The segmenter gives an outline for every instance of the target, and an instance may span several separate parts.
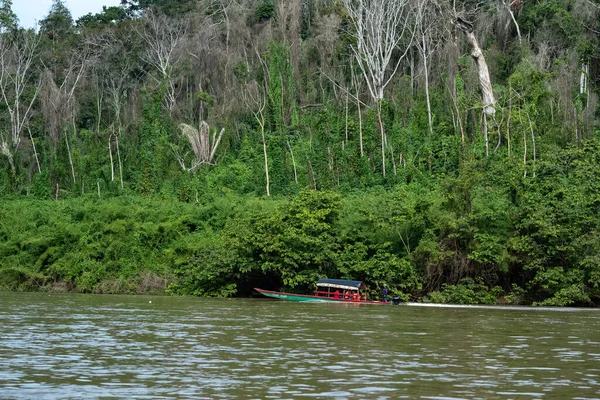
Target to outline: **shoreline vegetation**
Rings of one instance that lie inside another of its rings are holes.
[[[497,1],[377,0],[129,0],[74,21],[64,0],[56,0],[36,30],[20,28],[10,0],[0,0],[0,290],[231,297],[251,297],[253,287],[307,294],[320,277],[363,280],[376,298],[384,283],[404,300],[462,304],[509,304],[600,307],[600,8],[593,0]]]
[[[599,251],[589,241],[600,223],[596,193],[600,193],[600,141],[592,140],[582,147],[557,152],[556,159],[540,163],[535,183],[518,176],[518,171],[486,173],[477,160],[470,170],[475,178],[466,189],[455,176],[404,184],[343,193],[339,191],[304,189],[293,195],[268,197],[236,194],[226,189],[205,191],[196,201],[184,202],[165,197],[121,196],[100,199],[96,194],[56,200],[39,200],[16,197],[2,201],[0,209],[0,289],[12,291],[36,291],[250,297],[254,286],[291,291],[309,292],[318,277],[338,277],[365,280],[375,298],[384,282],[405,300],[457,304],[512,304],[558,306],[589,306],[597,304],[597,266],[588,259]],[[555,160],[569,160],[558,171]],[[463,203],[468,197],[470,209]]]

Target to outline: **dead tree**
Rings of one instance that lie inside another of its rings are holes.
[[[116,149],[119,171],[120,184],[122,190],[124,189],[123,174],[123,165],[120,153],[119,141],[122,133],[122,122],[121,118],[122,110],[125,94],[125,85],[132,67],[129,62],[125,62],[109,72],[106,80],[109,103],[112,107],[114,119],[110,126],[111,132],[108,141],[110,160],[111,158],[111,172],[114,170],[112,151],[112,145]],[[114,172],[111,177],[114,181]]]
[[[523,42],[522,41],[521,33],[519,25],[515,17],[514,10],[518,10],[519,9],[521,5],[519,1],[520,0],[510,0],[506,2],[503,1],[505,0],[501,0],[501,7],[505,8],[509,14],[512,22],[513,22],[517,31],[517,35],[519,43]]]
[[[159,78],[153,77],[157,83],[166,85],[166,100],[168,109],[172,112],[176,105],[176,91],[173,70],[179,62],[181,57],[178,51],[178,47],[185,35],[186,30],[184,22],[180,20],[169,19],[164,15],[155,10],[151,10],[144,14],[143,28],[136,30],[146,43],[148,47],[143,57],[144,60],[155,68],[159,74]]]
[[[443,17],[443,13],[442,6],[433,0],[424,0],[421,6],[416,8],[417,19],[415,44],[420,53],[423,64],[424,78],[429,134],[433,136],[433,122],[429,86],[430,82],[429,78],[430,62],[433,55],[438,49],[442,42],[442,37],[448,36],[449,32],[445,32],[441,29],[445,25],[440,23]]]
[[[42,75],[41,90],[42,113],[46,122],[49,136],[53,145],[57,147],[63,133],[64,135],[74,184],[76,180],[68,136],[64,128],[68,122],[71,122],[75,131],[75,124],[74,122],[77,111],[77,102],[75,96],[75,92],[82,80],[88,67],[93,63],[94,56],[88,47],[81,50],[73,52],[61,83],[58,85],[55,81],[55,76],[49,69],[45,69]]]
[[[495,106],[496,102],[493,91],[488,67],[474,32],[474,28],[471,23],[459,17],[455,21],[455,26],[459,29],[464,32],[471,47],[471,57],[475,60],[478,70],[479,84],[483,102],[483,111],[482,115],[483,119],[483,129],[485,141],[486,155],[487,157],[489,154],[489,146],[487,126],[487,116],[493,117],[495,114]]]
[[[410,29],[416,21],[415,14],[411,13],[414,2],[407,0],[341,0],[346,11],[353,30],[352,34],[357,42],[352,48],[370,94],[377,107],[377,112],[381,136],[382,168],[383,177],[386,173],[385,164],[385,152],[387,139],[381,115],[381,103],[384,97],[384,90],[396,73],[400,64],[407,54],[414,37],[414,29]],[[392,61],[392,56],[403,40],[403,47],[396,55],[395,62],[390,72],[389,68]]]
[[[18,149],[21,139],[22,132],[28,123],[32,113],[32,107],[38,95],[39,85],[35,86],[34,94],[29,99],[25,99],[24,92],[28,86],[28,82],[32,74],[32,67],[37,55],[37,48],[40,36],[27,32],[15,37],[4,35],[0,37],[0,90],[2,101],[10,117],[10,126],[12,150],[3,136],[1,140],[2,153],[7,156],[14,172],[13,156],[12,152]]]
[[[270,197],[270,190],[269,169],[267,149],[265,129],[266,125],[266,114],[265,110],[268,102],[266,93],[266,89],[261,88],[254,80],[248,84],[243,92],[244,102],[253,115],[260,128],[262,140],[263,148],[266,183],[266,195]]]
[[[279,0],[277,7],[277,15],[278,29],[283,39],[283,43],[289,47],[290,62],[298,90],[301,102],[304,102],[304,98],[300,68],[301,60],[301,40],[300,33],[301,29],[300,25],[301,21],[302,5],[300,0]]]

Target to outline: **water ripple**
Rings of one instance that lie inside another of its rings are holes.
[[[12,399],[113,398],[186,398],[203,399],[226,398],[369,398],[386,399],[409,398],[439,399],[580,398],[600,397],[600,314],[589,311],[537,310],[523,308],[347,307],[340,305],[291,303],[263,300],[226,300],[183,298],[150,298],[143,297],[18,294],[0,294],[0,397]]]

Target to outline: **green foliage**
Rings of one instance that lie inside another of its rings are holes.
[[[426,300],[433,303],[458,304],[496,304],[498,298],[503,292],[502,288],[497,286],[491,289],[491,290],[479,280],[476,281],[470,278],[465,278],[456,285],[452,285],[444,284],[441,291],[436,291],[429,294]]]
[[[79,27],[93,28],[104,27],[112,25],[126,18],[126,11],[122,7],[110,6],[102,6],[102,12],[95,14],[89,13],[81,17],[76,21],[76,25]]]
[[[213,96],[212,96],[208,93],[202,91],[198,93],[198,100],[205,103],[208,107],[210,107],[214,104],[215,100]]]
[[[254,17],[256,22],[261,22],[275,18],[276,14],[275,4],[273,0],[261,0],[258,4],[254,10]]]
[[[197,1],[195,0],[121,0],[121,8],[123,8],[130,17],[134,17],[143,11],[154,8],[167,15],[171,17],[180,17],[191,11],[195,8]]]
[[[161,106],[164,93],[162,89],[150,96],[150,101],[145,104],[143,111],[143,118],[140,133],[140,152],[138,161],[138,170],[137,189],[141,194],[146,195],[159,193],[162,188],[165,181],[174,167],[174,158],[171,153],[169,143],[169,132],[177,132],[172,123],[161,114]]]
[[[383,144],[377,115],[352,49],[356,39],[339,1],[282,3],[281,16],[274,0],[254,1],[249,8],[239,2],[199,2],[195,0],[122,0],[122,7],[105,7],[101,13],[80,17],[75,28],[65,1],[55,0],[39,31],[17,29],[11,0],[0,0],[0,33],[7,48],[4,60],[6,100],[0,110],[0,259],[0,290],[66,290],[100,293],[164,293],[206,296],[250,296],[254,286],[310,292],[316,279],[323,276],[365,280],[375,297],[384,283],[401,298],[445,302],[562,305],[598,305],[600,301],[600,148],[598,136],[598,51],[599,9],[577,0],[522,2],[514,14],[526,40],[518,41],[514,23],[491,3],[479,7],[474,1],[460,4],[496,28],[476,31],[487,60],[497,101],[495,117],[486,119],[488,143],[484,141],[479,82],[472,58],[463,45],[432,48],[427,98],[424,90],[422,66],[402,60],[380,104],[387,137]],[[217,140],[211,133],[193,143],[177,128],[182,122],[196,127],[201,120],[226,130],[211,164],[202,164],[190,174],[180,163],[208,150]],[[30,73],[19,81],[17,57],[30,43],[35,43]],[[145,12],[166,16],[151,36],[144,35]],[[265,120],[265,147],[254,113],[262,106]],[[11,112],[24,123],[17,139],[11,136]],[[265,151],[269,164],[271,198],[265,198]],[[170,49],[160,54],[150,51],[154,38]],[[14,102],[17,80],[24,85],[18,103]],[[161,36],[169,25],[186,29]],[[61,121],[62,128],[52,132],[53,118]],[[167,94],[174,96],[172,107],[165,107]],[[157,62],[169,73],[156,75]],[[434,126],[428,125],[428,99]]]
[[[17,29],[18,23],[18,18],[12,9],[12,5],[13,1],[11,0],[0,0],[0,31],[4,32],[9,31],[13,31]]]
[[[0,267],[0,290],[7,291],[34,291],[45,285],[47,279],[44,275],[31,270],[25,267],[8,267]]]
[[[526,304],[526,294],[527,294],[526,290],[513,283],[511,292],[504,297],[505,304],[513,305],[517,305]]]
[[[554,33],[554,39],[562,41],[566,45],[573,44],[581,28],[572,11],[572,0],[547,0],[549,1],[531,2],[524,3],[523,15],[521,16],[522,26],[525,32],[547,31]]]
[[[586,304],[590,302],[590,298],[585,289],[583,285],[574,285],[576,284],[563,288],[556,292],[553,297],[538,303],[534,301],[533,305],[546,306],[556,306],[561,307],[576,304]]]
[[[63,0],[53,0],[53,2],[48,15],[44,19],[40,21],[40,32],[46,36],[49,40],[56,41],[64,40],[66,36],[72,33],[73,25],[73,20],[70,11]]]

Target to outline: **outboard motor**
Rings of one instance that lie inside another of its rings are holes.
[[[401,304],[402,301],[400,296],[396,295],[392,297],[392,305],[397,305]]]

